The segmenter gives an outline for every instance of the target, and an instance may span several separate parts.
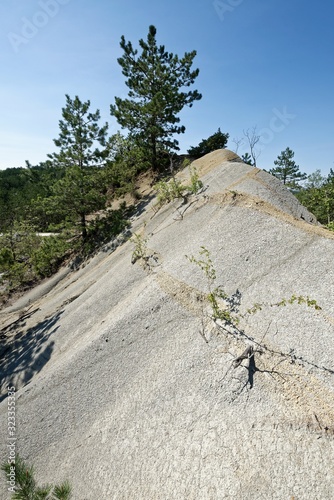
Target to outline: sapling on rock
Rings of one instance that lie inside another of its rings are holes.
[[[275,368],[284,361],[303,365],[308,365],[332,373],[332,370],[325,367],[320,367],[301,356],[296,356],[293,348],[289,353],[272,348],[263,342],[270,328],[271,322],[261,340],[258,340],[239,326],[241,320],[247,320],[252,315],[261,311],[265,308],[282,307],[297,305],[304,305],[315,310],[318,313],[322,314],[322,308],[318,305],[317,301],[307,296],[293,294],[289,299],[284,298],[276,302],[256,303],[243,314],[239,313],[239,309],[241,294],[238,290],[233,296],[228,296],[222,285],[216,285],[217,275],[209,250],[202,245],[199,254],[199,258],[185,256],[189,261],[197,265],[205,275],[208,291],[206,298],[207,303],[211,308],[211,312],[210,316],[213,321],[218,332],[222,332],[230,337],[234,337],[237,342],[242,342],[246,348],[239,356],[235,357],[230,367],[226,373],[232,368],[238,368],[244,360],[248,360],[248,366],[246,366],[248,373],[248,381],[243,388],[249,383],[251,388],[253,385],[253,376],[255,372],[266,372],[272,374],[280,375]],[[255,360],[255,354],[266,354],[276,362],[271,370],[260,370],[256,367]],[[203,331],[200,333],[207,343],[209,343],[204,331],[204,323],[202,319],[202,323]],[[235,306],[235,296],[237,295],[237,306]]]
[[[16,454],[14,462],[13,460],[2,463],[1,468],[4,472],[8,480],[9,487],[9,491],[13,493],[12,500],[69,500],[71,497],[71,487],[69,482],[65,481],[58,485],[47,484],[40,486],[37,485],[34,475],[34,469],[32,466],[28,466],[20,456]],[[14,485],[10,485],[13,481]]]

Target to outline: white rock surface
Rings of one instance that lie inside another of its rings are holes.
[[[334,235],[320,227],[312,216],[279,181],[262,171],[246,165],[231,152],[219,150],[195,162],[205,186],[203,192],[189,198],[184,206],[179,199],[156,212],[153,201],[140,216],[134,217],[132,230],[147,238],[151,267],[145,270],[140,261],[130,264],[134,246],[131,241],[108,247],[76,271],[64,270],[50,282],[34,290],[0,315],[7,337],[13,339],[1,359],[2,380],[1,395],[5,399],[7,383],[16,385],[17,451],[35,467],[40,482],[72,481],[74,500],[112,499],[123,500],[318,499],[334,499],[334,359],[333,337],[334,315]],[[242,320],[238,328],[253,340],[219,331],[206,315],[208,308],[200,299],[208,290],[203,274],[186,256],[197,255],[202,245],[209,249],[217,274],[217,281],[231,296],[239,290],[241,299],[239,315],[257,303],[276,303],[295,294],[315,299],[322,309],[318,311],[304,305],[269,307]],[[235,369],[231,363],[251,344],[256,347],[256,341],[265,346],[263,354],[255,353],[256,373],[247,370],[248,360]],[[1,457],[7,455],[7,399],[0,403]],[[2,476],[0,487],[0,498],[9,498]],[[186,170],[179,175],[184,180],[189,176]]]

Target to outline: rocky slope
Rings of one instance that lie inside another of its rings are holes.
[[[0,314],[9,348],[2,353],[1,366],[3,377],[0,416],[2,457],[7,454],[7,416],[6,383],[16,384],[17,451],[35,465],[39,480],[54,482],[69,478],[73,485],[73,499],[134,499],[138,500],[173,499],[330,499],[334,497],[334,358],[333,338],[334,316],[334,247],[333,234],[321,228],[313,217],[275,177],[245,164],[232,152],[219,150],[195,162],[205,188],[199,193],[188,198],[185,204],[178,200],[157,210],[154,198],[132,221],[131,231],[143,237],[146,258],[131,264],[135,243],[121,238],[105,247],[93,260],[76,270],[66,269]],[[240,321],[236,328],[211,319],[207,296],[209,283],[200,268],[185,256],[198,258],[202,246],[207,249],[216,272],[215,286],[222,284]],[[310,303],[274,305],[295,295]],[[256,304],[266,304],[253,315],[246,312]],[[2,477],[0,498],[8,498]],[[186,183],[190,174],[186,170],[178,175]],[[235,361],[248,348],[249,359]]]

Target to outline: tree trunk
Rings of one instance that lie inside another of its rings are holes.
[[[87,236],[87,231],[86,220],[85,213],[82,213],[80,214],[81,218],[81,231],[82,239],[85,240],[86,240]]]
[[[152,159],[151,163],[153,171],[157,171],[158,170],[157,151],[156,137],[155,136],[151,136],[152,154]]]

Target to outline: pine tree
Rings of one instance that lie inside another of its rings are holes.
[[[273,162],[277,166],[274,168],[269,170],[269,173],[280,179],[283,183],[289,187],[296,189],[300,188],[298,182],[303,180],[307,177],[306,173],[301,173],[298,166],[293,159],[295,153],[288,147],[276,158],[278,159]]]
[[[227,143],[229,136],[228,132],[227,134],[221,132],[220,128],[218,128],[218,131],[207,138],[202,140],[197,147],[192,147],[188,150],[188,154],[195,158],[199,158],[215,150],[220,149],[226,148]]]
[[[37,485],[34,473],[34,469],[32,466],[28,466],[20,456],[16,455],[14,464],[9,464],[8,461],[2,463],[1,468],[4,472],[8,481],[9,481],[14,471],[15,482],[15,486],[11,487],[11,491],[13,491],[12,500],[69,500],[72,495],[72,488],[69,482],[65,481],[58,485],[47,484],[42,486]]]
[[[191,70],[192,63],[196,55],[196,51],[185,53],[182,58],[166,51],[163,45],[157,47],[156,36],[156,30],[155,26],[149,26],[147,41],[139,40],[141,54],[122,36],[120,45],[124,52],[123,56],[118,59],[123,74],[127,79],[125,83],[129,89],[127,100],[115,96],[115,104],[110,107],[111,113],[122,127],[128,129],[139,145],[145,145],[152,168],[157,171],[159,164],[159,155],[165,150],[179,150],[178,141],[172,138],[174,134],[184,133],[185,127],[180,124],[180,119],[177,115],[187,104],[190,108],[194,101],[202,98],[197,90],[187,91],[187,87],[192,85],[199,73],[199,69]]]
[[[108,124],[99,127],[98,122],[100,118],[99,109],[94,113],[89,112],[90,101],[81,102],[77,95],[73,100],[66,94],[66,107],[62,109],[63,120],[59,121],[60,133],[59,138],[54,140],[55,145],[60,148],[60,152],[49,155],[55,165],[65,169],[65,176],[56,183],[53,188],[54,194],[50,201],[56,208],[68,215],[72,214],[80,218],[81,234],[84,240],[87,235],[87,224],[86,219],[88,214],[104,206],[105,200],[101,179],[102,175],[101,167],[104,163],[106,155],[106,149],[99,149],[97,145],[105,147]]]
[[[244,163],[249,165],[254,166],[254,164],[251,156],[247,151],[246,153],[242,155],[242,159]]]
[[[333,224],[334,216],[334,177],[332,176],[333,172],[331,171],[327,178],[323,177],[320,170],[317,170],[308,176],[304,188],[299,191],[296,195],[300,202],[310,210],[316,217],[318,221],[329,226]]]

